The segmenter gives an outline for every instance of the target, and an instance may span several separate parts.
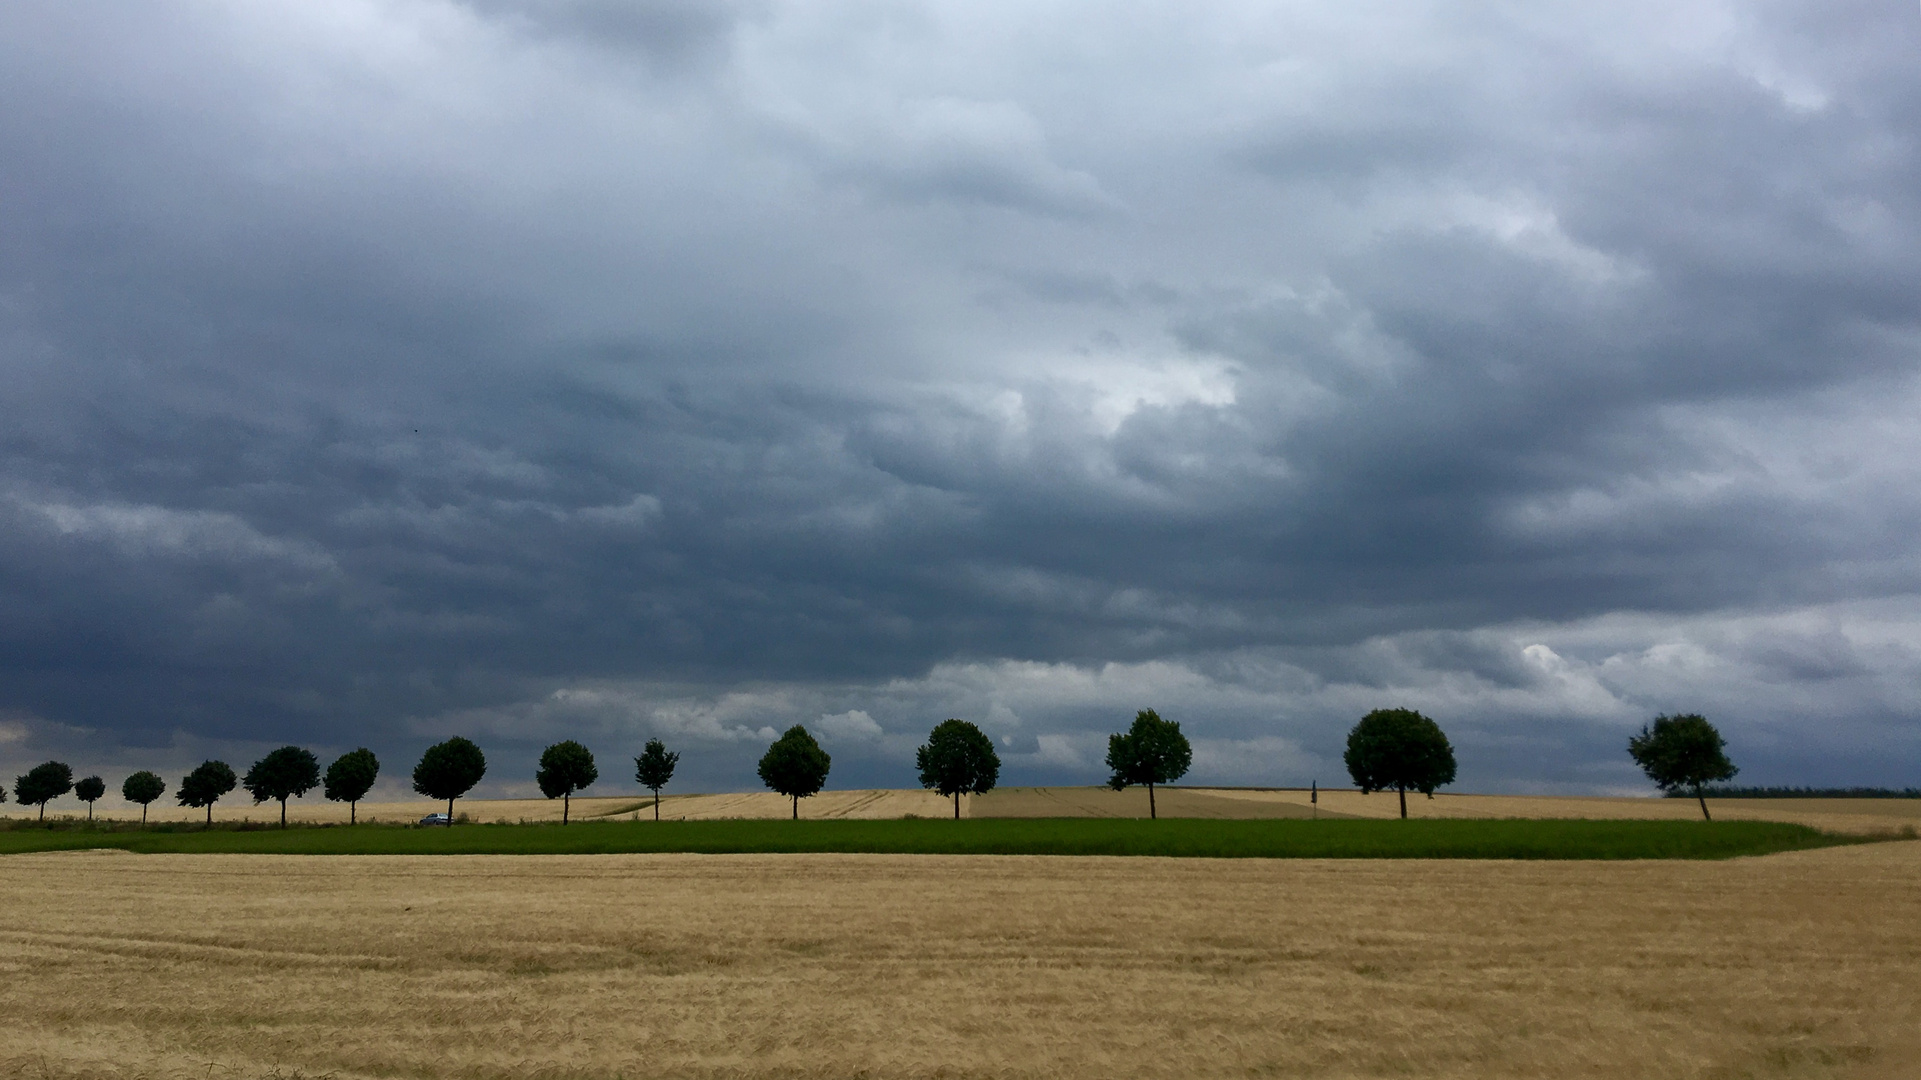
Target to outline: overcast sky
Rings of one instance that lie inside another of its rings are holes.
[[[1341,784],[1345,730],[1372,707],[1417,707],[1450,733],[1464,791],[1651,791],[1623,752],[1627,736],[1658,712],[1706,713],[1750,783],[1921,784],[1921,10],[1912,0],[1190,3],[307,0],[120,3],[48,0],[0,6],[0,764],[8,777],[51,755],[104,775],[251,759],[281,743],[379,752],[394,795],[425,744],[463,733],[490,753],[489,793],[527,792],[540,746],[577,737],[602,755],[602,794],[632,789],[630,757],[653,735],[683,752],[682,790],[745,789],[774,730],[806,723],[835,756],[830,786],[912,786],[912,749],[941,718],[973,719],[1002,745],[1003,783],[1098,783],[1106,735],[1152,706],[1195,739],[1194,783]]]

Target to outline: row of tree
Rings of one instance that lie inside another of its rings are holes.
[[[324,783],[327,798],[356,804],[372,786],[380,767],[374,754],[363,747],[341,756],[330,765],[323,778],[313,753],[290,745],[271,752],[253,765],[242,779],[224,761],[210,760],[202,763],[181,779],[176,794],[180,805],[207,809],[209,824],[213,805],[237,786],[244,786],[255,798],[256,803],[277,799],[281,804],[281,822],[284,827],[286,798],[302,795]],[[98,775],[74,781],[69,765],[49,760],[15,779],[14,797],[24,805],[38,804],[43,819],[46,803],[70,790],[88,805],[89,820],[93,815],[93,803],[105,795],[106,785]],[[143,770],[129,775],[120,786],[123,799],[142,806],[142,821],[146,821],[149,805],[165,794],[167,783],[154,772]]]
[[[320,787],[327,799],[350,804],[350,822],[357,822],[357,805],[378,779],[380,764],[374,752],[361,747],[336,758],[323,773],[313,752],[292,745],[272,750],[240,777],[226,761],[205,760],[180,780],[175,796],[182,807],[205,808],[209,825],[214,804],[238,787],[246,789],[257,803],[279,801],[281,826],[286,826],[286,801]],[[451,820],[454,800],[470,791],[486,774],[485,754],[470,740],[457,736],[426,749],[412,776],[414,791],[449,804],[448,816]],[[97,775],[75,782],[69,765],[49,760],[16,779],[13,793],[22,805],[38,804],[43,820],[46,802],[72,791],[87,804],[91,820],[94,802],[105,795],[106,785]],[[584,746],[571,740],[546,748],[535,780],[549,798],[568,796],[598,779],[592,756]],[[656,792],[669,781],[678,758],[655,738],[636,761],[636,779]],[[168,790],[165,780],[145,769],[127,776],[121,788],[123,798],[142,807],[142,822],[147,820],[149,806]]]
[[[1412,710],[1388,709],[1371,712],[1350,732],[1344,760],[1353,779],[1362,792],[1396,790],[1400,797],[1400,817],[1407,817],[1405,792],[1416,789],[1431,798],[1435,789],[1453,781],[1457,770],[1452,748],[1436,722]],[[1712,820],[1705,799],[1705,785],[1731,779],[1740,771],[1725,755],[1725,740],[1706,718],[1698,714],[1659,715],[1628,740],[1628,754],[1664,793],[1692,790],[1706,819]]]
[[[350,822],[357,821],[357,803],[373,787],[381,767],[374,753],[363,747],[341,755],[322,772],[315,754],[295,745],[270,751],[239,778],[225,761],[205,761],[181,779],[176,795],[180,805],[206,809],[209,824],[214,803],[240,785],[259,803],[277,799],[285,827],[287,800],[321,787],[327,799],[350,804]],[[1409,789],[1428,795],[1455,779],[1456,763],[1451,745],[1434,720],[1410,709],[1383,709],[1370,712],[1349,733],[1343,762],[1361,792],[1396,790],[1403,819]],[[1658,717],[1629,741],[1629,754],[1664,792],[1691,787],[1708,816],[1702,786],[1732,778],[1739,770],[1724,756],[1724,740],[1704,717],[1687,714]],[[1140,711],[1128,731],[1110,735],[1106,762],[1114,791],[1137,785],[1147,787],[1151,817],[1157,817],[1155,787],[1183,777],[1192,763],[1192,748],[1179,726],[1150,709]],[[951,799],[958,820],[961,793],[983,794],[997,785],[1000,763],[991,739],[971,722],[951,718],[936,725],[915,755],[921,786]],[[799,800],[820,792],[830,771],[831,757],[802,725],[795,725],[774,741],[759,761],[757,773],[767,788],[790,797],[796,820]],[[414,791],[447,804],[451,823],[454,803],[486,775],[485,755],[473,741],[458,736],[427,748],[412,773]],[[571,795],[599,781],[595,756],[581,742],[567,739],[544,749],[534,779],[544,796],[563,799],[563,823],[570,821]],[[91,809],[107,788],[98,775],[75,781],[69,765],[49,760],[16,779],[14,794],[21,804],[38,804],[43,819],[46,803],[72,790]],[[671,780],[680,756],[653,738],[635,760],[635,781],[653,792],[656,821],[661,791]],[[167,790],[163,779],[143,770],[123,781],[122,797],[146,809]]]

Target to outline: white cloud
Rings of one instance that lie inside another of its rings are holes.
[[[884,733],[880,725],[864,710],[849,710],[839,714],[823,714],[818,721],[820,729],[831,738],[852,741],[875,741],[883,737]]]
[[[330,553],[306,539],[283,539],[264,535],[237,514],[213,511],[183,511],[152,505],[113,503],[78,505],[55,502],[35,502],[14,495],[15,504],[41,518],[63,537],[105,540],[127,555],[136,557],[157,555],[214,560],[268,560],[287,563],[312,571],[332,571],[338,569]]]

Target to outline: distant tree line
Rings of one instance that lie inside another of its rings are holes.
[[[1724,752],[1725,740],[1700,714],[1659,715],[1629,740],[1628,754],[1667,797],[1696,797],[1707,819],[1709,798],[1921,798],[1921,788],[1732,787],[1724,783],[1739,772]],[[210,826],[214,804],[240,786],[256,803],[278,801],[282,828],[287,824],[287,802],[319,787],[328,800],[349,804],[350,823],[357,823],[357,804],[373,787],[381,770],[377,757],[364,746],[342,755],[322,771],[313,752],[291,744],[269,752],[240,776],[225,761],[206,760],[179,780],[175,794],[180,806],[204,809]],[[1428,796],[1456,779],[1457,765],[1451,744],[1436,721],[1410,709],[1390,708],[1370,711],[1349,732],[1343,762],[1360,792],[1395,791],[1403,819],[1409,790]],[[948,718],[935,726],[914,757],[921,786],[953,801],[953,817],[960,818],[962,795],[983,795],[997,785],[1001,764],[991,738],[972,722]],[[1146,708],[1138,712],[1129,730],[1110,735],[1106,760],[1110,788],[1146,787],[1150,819],[1158,816],[1156,789],[1186,775],[1194,753],[1179,725]],[[798,819],[800,801],[823,790],[832,758],[804,726],[795,725],[775,739],[761,758],[756,771],[766,787],[791,799],[791,817]],[[427,748],[412,772],[413,791],[448,805],[444,823],[454,822],[454,802],[475,787],[488,771],[485,755],[471,739],[454,737]],[[571,821],[571,797],[600,780],[594,754],[579,741],[565,740],[544,748],[534,778],[543,796],[563,799],[563,825]],[[37,806],[43,821],[46,803],[71,791],[88,805],[88,818],[107,787],[98,775],[75,780],[68,764],[50,760],[17,777],[12,791],[19,804]],[[670,783],[680,757],[655,738],[635,760],[634,781],[652,792],[654,819],[659,821],[662,789]],[[127,777],[120,788],[124,800],[142,807],[142,823],[168,786],[156,773],[142,770]]]
[[[1702,789],[1706,797],[1728,799],[1921,799],[1921,788],[1843,787],[1790,787],[1778,786],[1758,787],[1722,785],[1711,785]],[[1691,797],[1692,792],[1677,789],[1664,792],[1665,797],[1676,798]]]

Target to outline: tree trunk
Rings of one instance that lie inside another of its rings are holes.
[[[954,806],[954,810],[953,814],[954,820],[958,820],[959,814],[959,792],[957,791],[953,794]]]
[[[88,819],[90,823],[93,819],[93,802],[88,800],[89,814]]]
[[[563,792],[563,825],[569,823],[570,817],[570,792]]]
[[[142,824],[146,824],[147,818],[148,804],[142,803]]]
[[[211,820],[211,814],[212,804],[211,802],[206,805],[206,823],[210,828]]]
[[[42,801],[39,805],[39,814],[38,819],[44,822],[44,813],[46,802]]]
[[[1150,782],[1147,786],[1149,791],[1150,801],[1150,819],[1157,819],[1157,812],[1155,800],[1154,784]]]
[[[792,820],[797,820],[797,816],[798,796],[793,796],[793,803]]]
[[[659,790],[657,787],[654,791],[654,818],[657,823],[659,821],[660,801]]]
[[[1400,818],[1404,820],[1407,818],[1407,813],[1405,795],[1405,786],[1400,786],[1397,788],[1399,795]]]
[[[357,824],[357,799],[350,802],[350,825]]]
[[[453,823],[453,811],[454,799],[450,798],[448,801],[448,809],[447,813],[448,821],[448,827],[451,827]]]
[[[1704,820],[1712,821],[1701,787],[1697,784],[1696,789],[1697,798],[1704,816]]]
[[[280,823],[280,828],[286,828],[286,815],[287,801],[284,797],[280,799],[280,808],[281,812]]]

